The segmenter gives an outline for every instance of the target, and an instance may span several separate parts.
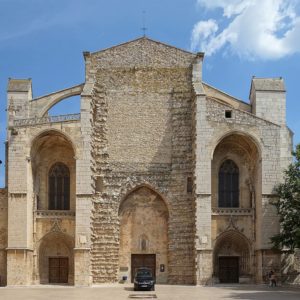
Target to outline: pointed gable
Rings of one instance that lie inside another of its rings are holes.
[[[102,68],[137,67],[161,67],[165,68],[182,67],[186,67],[190,66],[196,56],[196,54],[171,46],[144,37],[122,44],[100,51],[89,54],[92,60],[93,64],[96,63],[98,68]]]

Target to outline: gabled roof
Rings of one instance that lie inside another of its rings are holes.
[[[207,97],[221,101],[230,105],[234,108],[249,112],[251,112],[251,105],[224,92],[204,82],[203,81],[203,86]]]
[[[102,52],[109,51],[107,50],[112,50],[115,48],[122,47],[131,44],[135,44],[141,41],[147,41],[147,42],[163,46],[172,49],[176,49],[174,50],[180,51],[186,54],[191,56],[195,56],[196,54],[192,52],[182,49],[178,47],[174,46],[149,38],[145,36],[144,36],[137,38],[117,45],[116,45],[100,50],[93,52],[89,53],[92,55],[96,55]]]
[[[183,67],[189,67],[194,61],[196,54],[150,39],[147,37],[142,37],[137,39],[118,45],[92,53],[84,52],[85,59],[91,59],[99,68],[140,67],[145,67],[149,68],[154,67],[170,68]]]

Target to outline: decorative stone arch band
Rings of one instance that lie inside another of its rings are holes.
[[[39,139],[49,134],[58,135],[62,137],[70,144],[74,154],[74,159],[78,158],[77,157],[78,149],[76,145],[76,144],[71,137],[71,136],[66,133],[56,129],[50,128],[52,129],[48,129],[42,130],[31,138],[28,142],[28,148],[29,150],[28,157],[31,157],[33,151]]]
[[[214,140],[212,144],[214,146],[212,146],[210,155],[211,159],[213,159],[214,153],[218,145],[226,138],[232,135],[240,135],[250,139],[250,140],[256,147],[256,149],[258,152],[260,160],[262,156],[262,146],[260,140],[261,139],[257,136],[241,130],[231,130],[225,133],[226,134],[223,133],[217,136]]]
[[[159,191],[160,189],[154,184],[147,182],[128,182],[121,190],[119,196],[120,201],[119,202],[119,206],[118,215],[120,215],[121,208],[123,203],[129,195],[133,193],[135,191],[143,187],[147,188],[158,195],[163,201],[167,208],[169,215],[170,209],[170,202],[166,199],[168,199],[164,194],[163,192]]]

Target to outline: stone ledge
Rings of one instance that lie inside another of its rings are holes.
[[[67,114],[69,115],[49,116],[39,117],[24,119],[18,119],[14,120],[14,127],[29,126],[40,124],[54,123],[58,123],[70,121],[80,121],[80,114]]]
[[[34,250],[30,248],[26,247],[8,247],[7,246],[6,251],[28,251],[33,252]]]
[[[72,250],[76,251],[89,251],[92,249],[89,247],[77,247]]]
[[[51,218],[55,217],[62,218],[68,217],[69,218],[75,218],[75,211],[59,210],[38,210],[36,211],[35,212],[36,218]]]
[[[254,210],[251,208],[212,208],[212,215],[247,215],[251,216],[253,214]]]

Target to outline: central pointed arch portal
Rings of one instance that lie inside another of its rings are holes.
[[[214,275],[218,278],[220,283],[238,283],[242,280],[250,280],[252,276],[251,264],[251,249],[249,241],[239,232],[235,230],[229,230],[224,232],[217,238],[214,249]]]
[[[122,202],[119,209],[120,227],[119,269],[121,277],[125,276],[132,280],[135,272],[138,267],[147,267],[152,269],[157,283],[166,283],[168,276],[168,208],[161,196],[150,188],[142,186],[129,193]]]

